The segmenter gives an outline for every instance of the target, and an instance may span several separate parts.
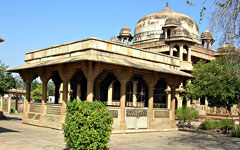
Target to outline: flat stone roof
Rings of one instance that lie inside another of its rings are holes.
[[[7,70],[10,72],[19,72],[20,70],[24,70],[32,68],[44,67],[52,65],[77,62],[78,61],[86,61],[86,60],[99,62],[117,65],[130,67],[147,70],[170,74],[178,75],[182,76],[191,77],[193,75],[180,71],[180,62],[179,58],[178,58],[163,54],[151,52],[143,49],[133,47],[126,45],[108,41],[95,38],[89,38],[87,39],[81,40],[54,46],[26,53],[25,58],[25,64],[21,66]]]

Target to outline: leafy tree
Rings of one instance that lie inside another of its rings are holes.
[[[204,5],[200,13],[201,21],[206,14],[207,13],[209,13],[210,23],[211,29],[216,36],[214,37],[220,37],[219,41],[221,46],[225,42],[230,42],[239,46],[240,42],[240,27],[239,29],[240,23],[240,1],[238,0],[202,0],[203,5]],[[188,0],[186,1],[190,6],[194,6],[194,2]]]
[[[189,99],[198,99],[202,97],[203,97],[207,98],[209,106],[212,107],[219,107],[226,108],[229,112],[231,116],[231,110],[232,106],[236,104],[240,104],[240,63],[234,59],[230,59],[227,57],[223,57],[205,64],[203,61],[199,61],[195,66],[194,64],[194,69],[192,74],[196,77],[195,78],[192,82],[187,84],[186,86],[184,95]],[[238,111],[240,117],[240,112],[238,109]]]
[[[24,82],[20,76],[15,76],[14,79],[15,77],[16,88],[21,89],[25,89],[26,87],[26,86]]]
[[[0,94],[3,94],[1,95],[5,94],[7,90],[11,88],[15,88],[15,80],[12,75],[11,73],[7,72],[6,71],[8,67],[9,66],[7,66],[3,63],[0,60]]]
[[[37,85],[36,83],[36,88],[31,91],[31,98],[34,100],[42,100],[42,84],[38,83]],[[48,95],[47,93],[47,97],[48,99]]]

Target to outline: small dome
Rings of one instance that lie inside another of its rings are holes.
[[[118,40],[115,36],[114,36],[110,38],[109,41],[120,44],[124,44],[122,42]]]
[[[236,47],[231,44],[232,43],[227,42],[227,43],[221,46],[217,49],[217,53],[223,53],[230,52],[234,52],[239,51]]]
[[[171,35],[170,38],[174,38],[183,37],[191,38],[190,34],[189,34],[188,30],[184,29],[184,28],[180,26],[176,28],[171,31]]]
[[[178,23],[177,19],[171,18],[167,18],[169,19],[166,19],[164,27],[174,26],[178,26],[179,25],[179,21]]]
[[[1,38],[0,37],[0,42],[3,42],[5,40]]]
[[[119,34],[119,36],[132,36],[132,34],[130,28],[129,28],[126,26],[124,26],[121,30]]]
[[[201,39],[213,40],[213,38],[212,34],[209,30],[205,30],[201,35]]]

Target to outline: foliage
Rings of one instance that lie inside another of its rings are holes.
[[[202,0],[203,7],[200,13],[200,21],[203,19],[206,13],[209,13],[210,23],[211,29],[216,36],[215,35],[216,38],[220,37],[219,41],[221,45],[222,44],[227,42],[231,42],[232,44],[236,43],[239,47],[240,41],[240,27],[239,29],[240,23],[240,17],[239,12],[240,14],[240,9],[239,0],[212,0],[214,1],[206,0]],[[186,1],[188,5],[193,6],[194,4],[188,0]]]
[[[203,61],[199,61],[195,66],[194,64],[194,69],[192,74],[196,77],[195,78],[192,82],[187,84],[185,89],[184,96],[185,96],[189,99],[198,99],[202,97],[203,97],[207,98],[209,107],[221,107],[226,108],[230,113],[232,105],[240,103],[239,102],[240,90],[240,80],[239,76],[240,72],[240,65],[237,61],[233,61],[227,58],[223,57],[205,64]]]
[[[11,88],[15,88],[15,79],[13,77],[11,73],[7,72],[6,71],[8,67],[9,66],[7,66],[3,63],[0,60],[0,94],[5,94],[7,90]]]
[[[48,84],[48,94],[51,96],[55,96],[55,85],[53,81],[49,81]]]
[[[83,102],[76,99],[72,101],[68,101],[67,105],[65,125],[63,125],[64,134],[65,140],[68,145],[70,149],[78,150],[93,149],[97,150],[106,149],[108,143],[110,139],[110,135],[112,130],[111,126],[113,122],[112,116],[111,116],[109,111],[106,106],[102,103],[98,101],[90,102]]]
[[[240,137],[240,127],[236,127],[238,128],[232,130],[232,136],[235,137]]]
[[[36,83],[36,88],[35,89],[31,91],[31,98],[34,100],[42,100],[42,84],[38,83],[37,85]],[[49,96],[47,93],[47,98],[48,100],[48,96]]]
[[[226,133],[233,129],[234,128],[234,124],[232,120],[227,119],[227,120],[214,121],[209,118],[208,118],[198,126],[200,127],[199,128],[203,130],[216,130],[220,129],[221,130],[225,133]]]
[[[21,78],[20,76],[15,76],[14,79],[15,77],[15,82],[17,90],[18,89],[25,89],[26,87],[25,83],[24,82]]]
[[[178,109],[177,108],[175,112],[177,117],[179,117],[177,118],[184,121],[184,122],[188,121],[189,122],[193,120],[198,118],[198,112],[194,109],[189,107],[185,107],[185,106],[183,107]]]

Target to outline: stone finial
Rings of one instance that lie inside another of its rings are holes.
[[[168,0],[167,0],[166,5],[166,9],[168,9]]]

